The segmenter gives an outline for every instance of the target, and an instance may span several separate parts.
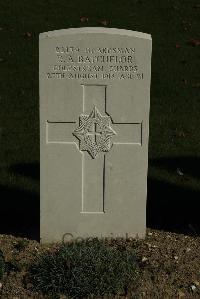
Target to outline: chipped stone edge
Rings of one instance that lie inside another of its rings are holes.
[[[105,34],[129,36],[133,37],[146,39],[151,40],[151,35],[149,34],[144,33],[130,30],[114,28],[94,27],[82,27],[78,28],[75,28],[63,29],[46,32],[41,33],[39,34],[39,38],[40,40],[46,38],[58,37],[63,35],[80,34],[88,34],[92,33],[97,34]]]

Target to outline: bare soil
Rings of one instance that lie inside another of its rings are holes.
[[[131,247],[136,249],[138,261],[140,266],[140,271],[138,283],[130,288],[127,295],[117,297],[119,298],[188,298],[200,298],[200,236],[191,236],[148,229],[146,238],[145,240],[113,241],[117,245]],[[41,294],[33,292],[31,282],[27,280],[28,268],[30,264],[36,256],[46,250],[54,250],[59,244],[42,245],[36,241],[16,237],[9,235],[0,235],[0,248],[3,252],[9,269],[0,285],[1,289],[1,298],[15,299],[28,298],[50,298]],[[66,297],[60,296],[61,299]]]

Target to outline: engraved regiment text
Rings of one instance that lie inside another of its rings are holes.
[[[47,79],[86,79],[97,80],[101,79],[104,80],[108,79],[115,80],[113,79],[122,80],[128,80],[132,79],[141,80],[144,78],[144,74],[139,68],[138,64],[136,60],[136,48],[119,48],[115,47],[111,48],[106,47],[86,48],[82,48],[75,46],[67,46],[61,45],[55,47],[54,51],[55,55],[55,63],[49,66],[49,70],[46,74]]]

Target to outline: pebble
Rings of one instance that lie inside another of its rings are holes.
[[[196,290],[196,286],[194,285],[191,286],[192,291],[195,291]]]
[[[182,171],[178,168],[177,169],[177,174],[181,176],[183,176],[184,175]]]
[[[143,257],[142,260],[142,262],[146,262],[148,259],[149,258]]]
[[[146,296],[146,292],[143,291],[142,294],[142,296]]]
[[[180,299],[184,297],[185,297],[185,293],[183,293],[180,289],[178,292],[178,298]]]
[[[199,286],[200,284],[200,282],[198,281],[194,281],[193,283],[197,286]]]
[[[178,260],[178,256],[174,256],[174,259],[177,260]]]

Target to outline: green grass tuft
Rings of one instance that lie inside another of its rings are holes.
[[[47,252],[40,255],[30,267],[30,277],[34,290],[48,294],[62,294],[74,298],[85,298],[89,296],[101,296],[126,293],[129,286],[136,281],[138,273],[138,264],[137,266],[135,251],[132,249],[120,249],[116,247],[107,246],[102,242],[97,239],[93,239],[77,243],[73,243],[62,245],[60,249],[55,252]]]

